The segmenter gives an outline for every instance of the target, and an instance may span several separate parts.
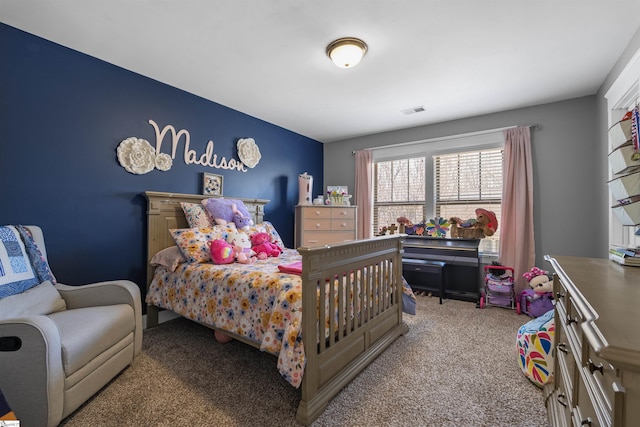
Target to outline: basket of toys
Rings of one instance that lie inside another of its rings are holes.
[[[485,236],[481,228],[475,227],[463,227],[456,224],[452,224],[450,228],[450,233],[451,237],[455,238],[459,238],[480,239],[485,237]]]

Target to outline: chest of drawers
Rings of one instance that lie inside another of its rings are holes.
[[[572,257],[547,257],[554,270],[555,322],[555,354],[554,381],[546,385],[544,390],[550,426],[640,426],[640,268],[620,266],[607,259],[599,259]]]
[[[356,226],[356,213],[357,207],[353,206],[295,206],[295,248],[303,246],[309,247],[325,245],[331,243],[339,243],[357,239]]]

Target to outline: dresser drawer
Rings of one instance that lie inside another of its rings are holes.
[[[578,393],[577,400],[577,405],[572,410],[572,421],[574,426],[587,426],[591,427],[606,426],[610,425],[607,423],[602,424],[600,419],[598,418],[596,410],[588,391],[587,386],[584,380],[584,376],[586,368],[582,368],[579,378],[577,392]]]
[[[559,341],[556,347],[556,372],[554,372],[554,378],[557,383],[561,383],[564,388],[563,392],[566,396],[567,400],[570,404],[574,404],[573,388],[573,384],[576,372],[576,362],[570,346],[566,341]],[[558,329],[556,329],[556,338],[563,338],[558,336]]]
[[[303,221],[303,230],[308,231],[328,231],[332,230],[332,223],[331,219],[313,218],[304,218]]]
[[[342,208],[335,208],[331,209],[331,217],[334,219],[355,219],[355,211],[356,210],[347,208],[348,209]]]
[[[351,231],[355,230],[355,220],[353,219],[332,219],[331,222],[331,230],[334,231]]]
[[[320,246],[332,243],[342,243],[342,242],[354,240],[353,232],[346,232],[342,233],[336,232],[306,232],[304,235],[303,241],[300,242],[300,246]]]
[[[308,207],[302,208],[302,213],[303,219],[320,218],[330,219],[332,216],[332,210],[327,208]]]
[[[621,387],[613,385],[615,384],[621,384],[621,378],[619,378],[615,369],[611,364],[604,359],[598,356],[590,345],[585,345],[585,373],[588,371],[587,380],[593,390],[595,399],[601,407],[607,418],[611,418],[613,412],[616,395],[616,390],[620,393],[623,393],[617,397],[624,397],[624,392],[620,392]]]
[[[564,382],[565,377],[561,372],[554,374],[555,392],[549,396],[546,405],[548,408],[555,407],[554,421],[553,426],[559,425],[560,426],[570,425],[571,411],[572,407],[571,396],[571,389]]]

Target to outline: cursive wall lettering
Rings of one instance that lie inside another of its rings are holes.
[[[184,136],[184,150],[183,155],[184,163],[188,165],[193,164],[206,166],[219,169],[232,170],[236,170],[242,172],[247,172],[245,165],[240,161],[232,158],[228,160],[223,156],[218,161],[218,157],[214,152],[214,145],[213,141],[209,140],[204,153],[198,157],[196,151],[190,148],[190,135],[188,131],[182,128],[178,133],[172,125],[166,125],[161,132],[156,122],[150,119],[149,122],[155,130],[156,142],[156,154],[160,154],[163,141],[169,131],[171,135],[171,155],[172,159],[176,159],[176,152],[182,136]]]

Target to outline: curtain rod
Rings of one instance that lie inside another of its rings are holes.
[[[520,126],[516,125],[505,127],[485,130],[466,133],[462,134],[439,137],[417,141],[400,143],[368,148],[370,150],[380,149],[393,147],[410,145],[423,143],[428,142],[433,142],[445,140],[450,139],[460,138],[491,133],[502,131],[519,127],[528,127],[534,130],[538,130],[542,128],[542,126],[538,124],[528,125]],[[352,155],[356,154],[356,150],[352,151]]]

